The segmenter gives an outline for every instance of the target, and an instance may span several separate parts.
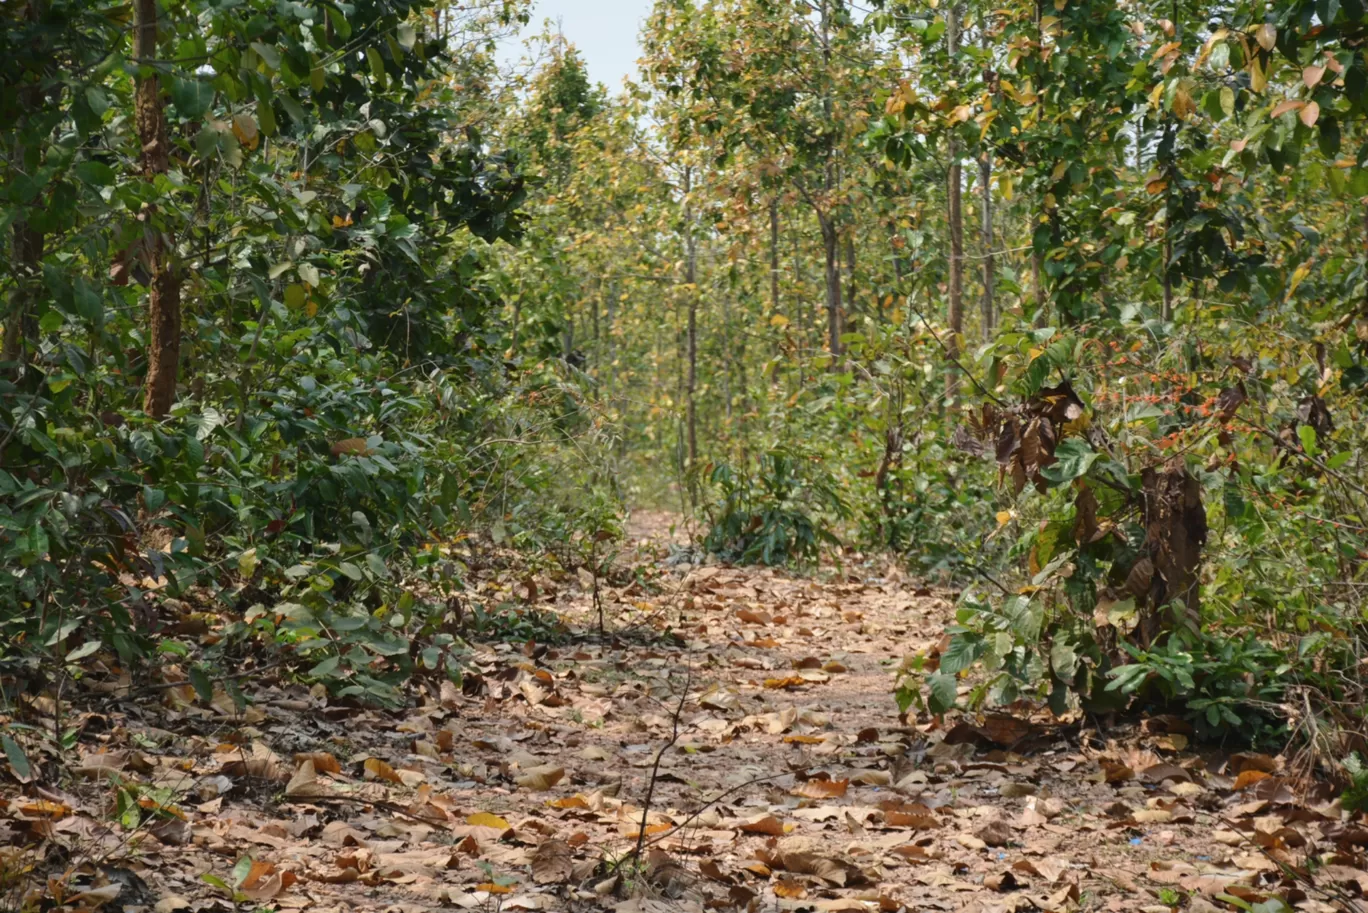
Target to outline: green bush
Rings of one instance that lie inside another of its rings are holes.
[[[760,456],[755,475],[742,474],[726,463],[714,467],[708,478],[715,487],[720,499],[706,508],[710,526],[703,543],[705,549],[727,561],[743,564],[779,565],[794,561],[809,562],[817,560],[823,545],[840,545],[830,523],[848,516],[849,512],[836,489],[820,471],[820,460],[810,455],[773,449]]]

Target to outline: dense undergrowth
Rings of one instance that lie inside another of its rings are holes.
[[[1179,712],[1209,738],[1310,746],[1318,759],[1344,759],[1362,736],[1368,526],[1364,216],[1365,11],[1357,4],[1034,4],[875,5],[660,0],[644,30],[642,79],[616,94],[594,83],[565,39],[547,35],[526,71],[499,73],[492,46],[528,16],[523,3],[102,3],[44,0],[5,20],[0,132],[5,185],[0,223],[10,240],[0,386],[0,679],[8,705],[79,683],[126,689],[166,679],[242,699],[235,675],[256,660],[355,700],[396,705],[423,675],[459,679],[469,639],[564,637],[551,618],[469,587],[472,572],[506,559],[582,578],[597,606],[629,506],[660,496],[701,522],[700,545],[718,560],[873,573],[887,559],[959,594],[957,622],[941,643],[906,658],[895,686],[902,713],[1026,705],[1077,719],[1142,708]]]

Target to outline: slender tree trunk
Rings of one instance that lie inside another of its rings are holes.
[[[1162,249],[1162,298],[1161,319],[1166,322],[1171,318],[1173,305],[1173,293],[1172,284],[1169,272],[1169,263],[1172,256],[1172,241],[1166,237]],[[1167,235],[1169,221],[1166,214],[1165,223],[1165,230]]]
[[[694,467],[698,461],[696,398],[697,366],[697,309],[698,297],[696,285],[696,243],[693,232],[690,195],[691,191],[691,167],[686,167],[684,181],[685,202],[684,209],[686,256],[686,278],[688,301],[687,328],[687,387],[686,391],[687,451],[689,466]]]
[[[827,212],[817,212],[823,236],[827,298],[829,349],[832,356],[830,370],[837,371],[840,367],[842,320],[842,296],[839,254],[839,230],[835,213],[829,207]],[[820,8],[821,43],[824,65],[824,77],[831,75],[832,55],[830,36],[830,12],[828,0],[822,0]],[[825,205],[831,207],[831,197],[836,188],[833,133],[826,137],[826,162],[824,170],[825,189],[828,199]],[[833,121],[833,102],[828,90],[824,90],[823,109],[828,124]]]
[[[842,331],[842,298],[841,275],[838,246],[839,240],[836,225],[831,217],[818,214],[821,221],[824,249],[826,297],[829,349],[833,357],[832,369],[837,371],[839,358],[842,353],[840,338]]]
[[[776,315],[780,313],[780,302],[779,249],[780,227],[779,222],[778,197],[770,201],[769,211],[770,221],[770,280],[771,314]]]
[[[9,301],[9,310],[3,326],[3,342],[0,346],[0,361],[16,363],[9,376],[16,378],[21,374],[31,352],[37,349],[38,328],[33,316],[34,285],[39,275],[45,239],[44,234],[32,228],[27,220],[19,219],[12,227],[12,252],[14,272],[14,288]],[[34,85],[21,88],[17,94],[21,109],[27,114],[36,114],[43,105],[42,87]],[[23,11],[30,22],[41,21],[43,10],[42,0],[30,0]],[[17,168],[25,168],[26,148],[19,142],[13,150],[13,162]]]
[[[981,192],[981,241],[983,252],[981,312],[984,338],[988,340],[992,339],[995,326],[995,288],[996,270],[994,248],[993,210],[991,188],[992,165],[990,155],[985,152],[979,160]]]
[[[15,363],[9,376],[17,378],[22,372],[31,352],[37,348],[37,326],[32,314],[33,287],[39,273],[45,237],[43,233],[32,229],[26,221],[16,222],[13,228],[12,252],[15,278],[15,285],[9,301],[10,309],[3,331],[3,350],[0,354],[0,361]]]
[[[961,188],[962,183],[959,142],[952,136],[948,150],[949,161],[947,195],[950,250],[948,302],[949,346],[951,357],[958,359],[960,352],[960,339],[963,329],[963,234]],[[947,16],[947,44],[953,67],[959,50],[961,5],[957,2],[951,4]],[[952,400],[958,392],[959,380],[956,367],[952,363],[947,374],[947,400]]]
[[[174,243],[168,231],[156,225],[157,215],[154,211],[149,225],[151,276],[148,299],[149,327],[148,359],[144,409],[152,417],[163,418],[174,404],[181,345],[181,280],[174,259]],[[146,180],[151,181],[169,171],[169,141],[159,79],[148,63],[142,63],[136,83],[135,118],[141,146],[142,169]],[[134,0],[133,54],[140,62],[153,60],[157,57],[158,0]]]
[[[1032,291],[1036,308],[1034,324],[1038,327],[1044,327],[1047,323],[1047,310],[1045,305],[1042,278],[1042,259],[1040,255],[1032,251],[1031,256],[1031,273]]]
[[[845,262],[847,274],[847,290],[845,298],[845,306],[848,312],[855,313],[856,291],[856,252],[855,248],[853,226],[844,235],[844,244]]]

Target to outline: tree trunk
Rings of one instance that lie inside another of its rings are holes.
[[[1036,327],[1045,327],[1047,323],[1047,309],[1045,304],[1042,280],[1042,257],[1033,251],[1031,255],[1031,274],[1032,290],[1036,309],[1034,323]]]
[[[15,221],[12,230],[12,253],[14,269],[14,288],[9,301],[10,308],[3,326],[3,341],[0,345],[0,361],[16,363],[9,376],[16,378],[22,373],[30,352],[37,349],[38,328],[31,307],[34,297],[34,283],[38,279],[45,240],[44,234],[32,228],[25,219]],[[42,89],[37,84],[22,87],[17,94],[21,109],[26,115],[37,114],[44,104]],[[31,0],[25,6],[25,13],[30,22],[38,22],[42,17],[42,6],[39,0]],[[24,167],[26,151],[22,143],[17,143],[13,151],[13,162],[20,168]]]
[[[1162,303],[1161,318],[1165,323],[1171,318],[1173,302],[1173,292],[1171,279],[1169,273],[1169,263],[1172,256],[1172,243],[1166,236],[1162,250]],[[1166,233],[1168,229],[1168,220],[1166,215],[1165,224]]]
[[[771,200],[769,209],[770,221],[770,278],[771,312],[772,316],[780,313],[780,306],[779,251],[780,227],[779,222],[778,197]]]
[[[17,378],[23,371],[30,353],[37,345],[37,326],[32,313],[33,285],[39,273],[44,243],[44,234],[31,228],[25,220],[14,224],[12,249],[15,277],[14,289],[10,297],[10,310],[3,331],[3,350],[0,354],[0,361],[16,363],[9,373],[12,378]]]
[[[173,241],[163,226],[156,225],[158,214],[153,211],[149,224],[151,276],[148,298],[149,328],[148,358],[144,410],[155,418],[165,417],[175,400],[181,341],[180,277],[174,259]],[[149,182],[169,171],[169,142],[159,80],[148,62],[157,57],[158,0],[134,0],[133,56],[141,62],[136,83],[135,119],[141,145],[141,159],[144,178]]]
[[[991,192],[992,165],[990,155],[985,152],[979,160],[981,192],[981,242],[983,250],[982,289],[981,311],[984,339],[992,340],[995,325],[995,264],[992,197]]]
[[[960,352],[960,339],[963,327],[963,238],[960,149],[957,139],[952,136],[948,149],[949,165],[947,183],[947,199],[950,248],[948,303],[948,319],[950,335],[948,345],[951,357],[958,360]],[[959,49],[961,5],[957,2],[951,4],[947,17],[947,45],[953,67]],[[952,363],[947,372],[947,401],[953,400],[958,393],[959,381],[956,366]]]
[[[686,278],[688,301],[687,328],[687,382],[686,389],[687,453],[689,468],[696,466],[698,457],[696,401],[697,361],[697,306],[698,298],[696,286],[696,244],[693,233],[691,206],[689,195],[691,191],[691,167],[686,167],[684,181],[685,202],[684,209],[686,256]]]
[[[851,313],[855,313],[856,289],[856,256],[853,226],[845,233],[844,242],[845,263],[847,274],[847,291],[845,297],[845,307]]]
[[[1160,469],[1146,468],[1141,473],[1143,491],[1142,514],[1146,534],[1140,558],[1129,573],[1125,584],[1140,608],[1138,632],[1142,645],[1149,646],[1163,632],[1172,628],[1163,611],[1176,601],[1181,603],[1186,622],[1195,626],[1200,623],[1200,565],[1208,531],[1200,482],[1188,472],[1180,457]]]
[[[832,369],[836,371],[839,357],[842,353],[840,339],[842,332],[841,321],[842,299],[841,275],[838,249],[839,239],[836,227],[830,216],[820,215],[824,249],[827,321],[828,325],[829,349],[833,357]]]

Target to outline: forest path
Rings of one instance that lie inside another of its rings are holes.
[[[433,681],[412,711],[392,713],[343,707],[297,685],[256,681],[249,716],[233,718],[231,706],[110,712],[105,755],[85,755],[76,785],[53,798],[79,811],[54,821],[51,843],[67,842],[75,861],[106,858],[76,881],[131,881],[110,909],[231,910],[230,886],[244,907],[321,910],[676,910],[975,911],[1167,910],[1180,898],[1200,912],[1221,892],[1259,902],[1279,883],[1276,867],[1251,839],[1279,851],[1329,825],[1326,811],[1293,799],[1273,760],[1254,755],[1228,762],[1191,754],[1169,719],[1133,733],[1125,745],[1078,740],[1036,717],[996,717],[952,728],[901,726],[891,690],[894,668],[904,655],[934,647],[952,604],[899,577],[695,566],[669,547],[669,517],[636,517],[622,564],[636,574],[601,590],[612,636],[559,644],[489,643],[477,647],[464,688]],[[586,580],[524,575],[509,569],[481,574],[479,589],[588,626],[595,618]],[[99,776],[111,772],[173,795],[176,814],[153,817],[131,837],[107,815],[112,793]],[[1348,909],[1302,893],[1298,910]],[[644,860],[632,859],[648,794]]]

